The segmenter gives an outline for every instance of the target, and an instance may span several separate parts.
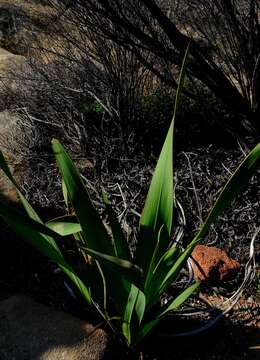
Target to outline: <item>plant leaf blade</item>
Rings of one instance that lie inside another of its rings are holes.
[[[69,156],[58,140],[54,139],[52,141],[52,147],[69,196],[81,225],[87,247],[97,251],[103,252],[107,254],[113,254],[112,244],[101,220],[98,213],[93,206],[79,173]]]
[[[82,226],[78,223],[76,218],[71,216],[65,216],[59,218],[53,219],[47,222],[46,226],[59,234],[59,235],[63,236],[67,236],[76,234],[82,231]]]
[[[141,234],[136,253],[136,264],[142,264],[145,275],[148,269],[150,261],[153,255],[153,252],[157,242],[157,234],[162,224],[166,230],[163,231],[168,233],[168,237],[164,235],[157,252],[157,260],[160,258],[167,248],[169,244],[169,237],[172,231],[172,226],[174,202],[173,175],[173,151],[174,133],[175,121],[180,99],[180,97],[184,81],[189,48],[188,46],[184,57],[179,78],[175,101],[174,111],[172,120],[162,149],[152,179],[149,189],[140,221],[140,230]],[[143,259],[143,254],[146,253],[146,259]]]
[[[102,253],[88,248],[83,247],[83,248],[86,252],[86,253],[90,255],[97,260],[103,265],[107,267],[111,270],[115,272],[119,272],[120,270],[120,275],[130,282],[134,284],[139,288],[143,288],[143,273],[141,268],[129,261],[107,254]]]
[[[206,236],[210,226],[225,209],[229,206],[236,196],[243,192],[248,184],[250,179],[260,165],[260,143],[254,147],[246,157],[240,164],[233,174],[229,179],[218,197],[214,205],[210,211],[205,221],[202,225],[198,233],[193,240],[191,244],[195,244],[199,241]]]

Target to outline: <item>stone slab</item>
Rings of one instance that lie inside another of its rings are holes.
[[[5,360],[98,360],[103,358],[107,345],[108,339],[106,334],[103,330],[69,315],[38,303],[26,297],[20,296],[15,296],[0,302],[0,359]]]

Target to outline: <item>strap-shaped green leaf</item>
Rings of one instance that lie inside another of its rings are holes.
[[[148,270],[147,273],[145,280],[144,290],[147,296],[147,290],[149,287],[152,280],[154,269],[156,267],[156,263],[157,255],[161,239],[162,239],[162,233],[164,230],[164,226],[162,225],[158,232],[157,237],[157,241],[155,245],[151,260],[149,264]]]
[[[185,75],[185,71],[188,55],[189,48],[188,46],[183,61],[179,79],[175,102],[173,118],[169,129],[154,172],[140,221],[140,238],[137,245],[136,258],[136,263],[143,268],[145,275],[147,271],[157,242],[157,234],[161,226],[163,225],[169,236],[164,236],[157,251],[157,259],[159,259],[166,250],[169,244],[168,241],[172,231],[172,222],[174,202],[173,177],[173,152],[174,130],[176,116],[178,107],[180,100],[180,96],[184,81]],[[144,252],[146,254],[145,259],[143,256]]]
[[[185,302],[194,291],[198,288],[200,283],[196,282],[186,289],[179,295],[173,300],[162,309],[153,320],[143,325],[140,329],[137,336],[137,341],[140,341],[151,332],[168,313],[176,309]]]
[[[127,283],[124,278],[130,276],[130,280],[136,276],[135,282],[140,285],[139,281],[140,279],[138,272],[134,272],[133,269],[115,270],[119,265],[107,258],[105,259],[106,256],[114,256],[115,254],[112,242],[97,212],[93,206],[79,173],[72,161],[61,144],[57,140],[53,140],[52,145],[55,156],[63,178],[69,198],[74,208],[84,235],[84,239],[90,255],[99,261],[102,266],[102,272],[105,278],[107,284],[107,288],[109,292],[113,297],[117,307],[120,309],[124,308],[124,305],[127,300],[129,290]],[[95,300],[96,291],[99,295],[101,291],[98,283],[91,288]],[[95,275],[99,278],[99,272]],[[124,275],[122,277],[121,271]]]
[[[131,289],[129,293],[128,299],[122,321],[122,331],[127,341],[128,345],[130,345],[132,341],[131,324],[132,319],[134,311],[135,309],[136,316],[137,314],[139,325],[141,322],[144,314],[145,304],[145,297],[143,293],[133,284],[132,283],[131,288]]]
[[[151,306],[157,301],[161,294],[161,290],[163,283],[164,285],[165,279],[169,276],[168,274],[173,270],[174,272],[174,266],[178,257],[180,253],[180,250],[176,245],[169,248],[159,261],[152,274],[150,281],[146,283],[145,292],[147,299],[147,306]],[[178,271],[179,271],[182,265],[182,264],[177,268],[176,266],[176,276]]]
[[[63,178],[62,179],[62,191],[65,204],[67,208],[67,210],[69,209],[69,205],[68,192],[66,186],[66,185]]]
[[[104,253],[114,255],[111,241],[97,212],[93,206],[85,186],[77,169],[62,145],[61,145],[59,141],[54,139],[52,142],[52,147],[61,173],[70,199],[72,203],[82,228],[87,247]]]
[[[121,278],[125,278],[127,280],[131,283],[135,284],[139,288],[143,289],[143,273],[141,268],[131,262],[127,260],[122,259],[118,257],[102,253],[88,248],[82,247],[86,253],[90,255],[97,260],[103,265],[113,271],[119,274]],[[108,276],[107,272],[106,273]]]
[[[175,281],[179,274],[181,269],[183,267],[190,256],[193,250],[195,245],[191,244],[187,246],[187,247],[178,257],[174,262],[174,263],[170,268],[164,275],[166,275],[164,277],[158,285],[157,292],[158,290],[157,296],[159,296]]]
[[[128,299],[122,321],[122,331],[127,341],[128,345],[132,344],[131,343],[131,320],[134,309],[135,304],[138,293],[138,288],[136,287],[132,284]]]
[[[157,316],[159,318],[161,318],[168,314],[169,312],[174,310],[178,308],[180,306],[189,298],[191,294],[193,294],[195,290],[199,287],[200,283],[201,282],[196,282],[194,283],[183,291],[173,300],[163,308]]]
[[[143,319],[146,307],[146,297],[144,293],[139,289],[138,293],[135,306],[135,313],[137,317],[139,325],[140,325]]]
[[[75,216],[71,216],[67,216],[59,217],[51,220],[46,223],[46,226],[56,232],[60,235],[63,236],[67,236],[76,234],[82,231],[81,225],[77,222],[77,218]]]
[[[246,157],[240,164],[234,173],[229,179],[218,197],[214,205],[208,215],[205,221],[202,225],[199,231],[191,243],[191,244],[195,244],[199,241],[206,236],[210,226],[217,218],[231,203],[235,198],[237,196],[244,191],[248,184],[252,176],[260,166],[260,143],[255,146],[255,147]]]
[[[165,226],[169,234],[171,233],[172,227],[173,199],[173,128],[173,121],[172,121],[157,164],[150,186],[140,221],[140,225],[151,229],[155,231],[163,225]]]

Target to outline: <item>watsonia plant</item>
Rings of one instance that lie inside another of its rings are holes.
[[[0,215],[22,237],[28,241],[43,254],[56,262],[62,271],[67,275],[89,305],[93,305],[114,331],[119,331],[129,346],[139,342],[154,329],[165,316],[180,306],[198,287],[199,283],[195,282],[158,310],[158,304],[162,295],[176,279],[197,243],[205,237],[210,226],[219,215],[246,186],[251,176],[259,165],[260,160],[260,143],[253,149],[230,178],[217,199],[208,216],[193,240],[189,244],[186,249],[182,249],[176,244],[172,244],[174,199],[173,184],[173,156],[174,124],[184,78],[184,70],[187,58],[186,52],[182,67],[175,102],[174,115],[155,170],[140,221],[140,235],[136,250],[132,257],[123,232],[106,194],[103,196],[109,224],[109,230],[104,224],[90,199],[79,172],[59,141],[53,139],[52,146],[61,174],[64,199],[68,207],[73,206],[75,215],[69,215],[44,223],[24,197],[10,171],[2,153],[0,153],[0,167],[16,188],[27,214],[25,215],[4,204],[0,204]],[[67,236],[74,240],[85,261],[85,268],[82,273],[78,273],[59,246]]]

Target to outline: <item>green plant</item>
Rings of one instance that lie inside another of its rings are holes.
[[[89,305],[93,305],[114,331],[119,330],[129,346],[140,341],[153,330],[158,323],[169,313],[181,305],[199,286],[198,281],[188,287],[163,307],[156,311],[155,306],[159,301],[161,296],[176,279],[197,243],[205,237],[210,226],[218,216],[245,187],[259,164],[260,158],[260,143],[255,147],[240,165],[227,183],[217,199],[208,216],[195,237],[183,251],[177,244],[172,244],[174,199],[173,182],[173,158],[174,124],[184,77],[184,70],[187,57],[186,53],[183,64],[176,96],[173,118],[153,176],[140,221],[140,236],[134,256],[131,255],[123,232],[106,194],[103,196],[109,223],[109,230],[105,226],[90,199],[81,177],[72,161],[59,141],[53,139],[52,146],[62,177],[62,185],[64,200],[68,207],[72,204],[75,211],[75,216],[66,216],[44,223],[24,197],[18,185],[13,177],[3,156],[0,151],[0,166],[10,180],[15,185],[27,215],[22,214],[4,204],[0,204],[0,216],[15,229],[17,233],[40,251],[58,264],[61,269],[71,280],[78,289]],[[74,236],[79,252],[84,257],[87,276],[78,274],[67,260],[67,255],[62,252],[59,245],[66,236]]]
[[[95,101],[82,104],[80,108],[80,111],[83,113],[87,114],[91,116],[99,114],[103,112],[103,109],[100,103],[99,102],[95,100]]]

